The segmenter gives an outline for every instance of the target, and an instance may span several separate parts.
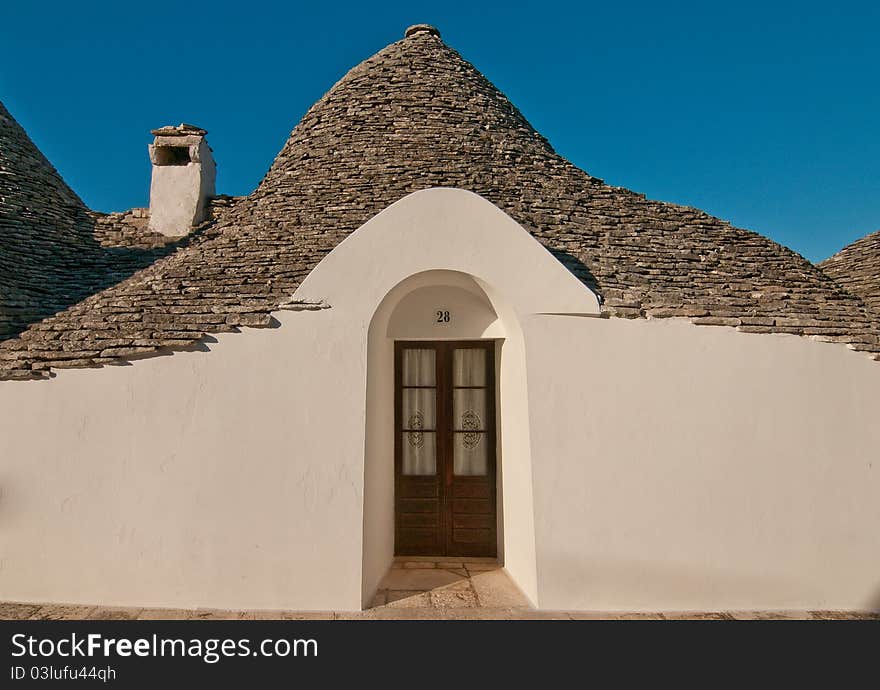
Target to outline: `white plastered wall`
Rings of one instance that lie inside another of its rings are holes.
[[[362,441],[356,430],[363,425],[363,394],[353,382],[363,375],[362,359],[333,356],[351,335],[328,311],[278,314],[280,328],[220,335],[209,352],[183,352],[104,369],[62,371],[51,381],[0,383],[0,599],[117,605],[325,610],[360,608]]]
[[[880,364],[840,346],[793,336],[744,334],[729,328],[699,327],[682,320],[633,320],[535,316],[524,320],[527,348],[540,604],[544,608],[604,610],[880,609]]]

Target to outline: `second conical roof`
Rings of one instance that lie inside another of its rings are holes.
[[[862,299],[880,316],[880,231],[876,231],[852,243],[836,254],[819,264],[820,268],[846,289]]]

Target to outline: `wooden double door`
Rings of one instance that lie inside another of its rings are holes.
[[[494,341],[418,342],[396,342],[395,354],[395,555],[468,556],[496,556],[496,450]]]

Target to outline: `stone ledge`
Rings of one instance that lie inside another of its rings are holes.
[[[357,612],[336,611],[306,612],[270,610],[173,609],[133,607],[107,607],[90,605],[7,603],[0,603],[0,619],[7,620],[258,620],[354,620],[411,619],[526,620],[794,620],[865,620],[880,621],[880,612],[834,611],[704,611],[670,612],[548,611],[506,607],[486,608],[443,607],[431,608],[385,607]]]

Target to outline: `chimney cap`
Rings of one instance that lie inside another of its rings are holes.
[[[440,31],[435,27],[428,24],[416,24],[407,28],[405,32],[405,38],[421,33],[427,33],[440,39]]]
[[[155,136],[206,136],[207,130],[201,128],[187,123],[182,123],[176,126],[170,125],[161,127],[157,129],[151,130],[151,134]]]

